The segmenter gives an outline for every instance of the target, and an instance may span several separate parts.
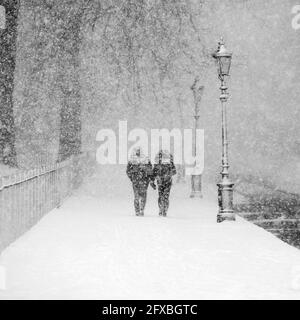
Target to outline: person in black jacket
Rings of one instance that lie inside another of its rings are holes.
[[[147,191],[150,181],[153,188],[155,188],[153,181],[152,169],[152,165],[149,159],[143,155],[141,149],[137,147],[134,151],[128,163],[126,172],[128,176],[132,183],[134,194],[134,202],[135,212],[137,216],[143,216],[147,198]]]
[[[156,162],[153,169],[153,179],[156,179],[158,187],[159,199],[158,197],[159,213],[160,216],[166,216],[169,206],[169,197],[172,184],[172,176],[176,174],[176,169],[173,160],[173,156],[167,151],[163,151],[161,150],[156,157]]]

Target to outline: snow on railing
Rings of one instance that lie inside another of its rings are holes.
[[[58,208],[67,197],[70,196],[74,188],[78,186],[78,174],[80,171],[80,155],[70,158],[60,163],[42,166],[42,167],[20,172],[9,176],[0,177],[0,251],[20,236],[40,220],[43,216],[54,208]]]

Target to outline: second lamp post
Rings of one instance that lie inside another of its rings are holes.
[[[199,79],[197,76],[191,88],[193,92],[195,109],[194,110],[194,117],[195,121],[194,126],[194,137],[193,152],[196,160],[194,166],[191,177],[191,193],[190,197],[192,198],[197,197],[201,198],[203,197],[202,192],[202,173],[199,167],[198,166],[197,151],[196,136],[197,138],[197,131],[199,124],[200,112],[199,108],[204,89],[204,86],[200,85],[199,84]]]

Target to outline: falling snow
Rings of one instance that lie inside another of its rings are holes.
[[[80,163],[83,184],[59,210],[53,210],[31,229],[1,253],[0,264],[7,269],[7,290],[0,293],[0,298],[212,298],[300,298],[298,276],[300,261],[300,116],[298,99],[300,95],[300,70],[299,65],[300,31],[292,27],[294,1],[186,0],[150,0],[146,1],[124,0],[29,0],[1,1],[0,11],[0,178],[9,176],[11,182],[16,173],[25,173],[34,168],[47,167],[79,155],[85,160]],[[194,101],[191,87],[196,77],[204,88],[200,106],[200,127],[205,131],[205,162],[202,182],[205,189],[204,201],[189,199],[190,176],[178,180],[171,192],[170,217],[164,220],[157,218],[157,207],[152,189],[144,220],[137,220],[133,213],[133,201],[125,165],[103,166],[96,162],[97,131],[107,128],[117,132],[120,119],[128,122],[128,129],[143,128],[148,134],[152,128],[193,128]],[[231,75],[228,79],[228,123],[230,176],[235,184],[234,195],[235,210],[240,216],[236,223],[216,224],[216,183],[220,180],[221,154],[221,111],[219,97],[219,78],[211,55],[221,35],[233,54]],[[13,199],[4,204],[13,209],[17,200]],[[6,213],[0,212],[0,222]]]

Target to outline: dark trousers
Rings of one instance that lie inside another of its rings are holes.
[[[159,184],[158,187],[159,199],[158,197],[159,213],[161,215],[166,216],[168,208],[169,208],[169,197],[172,184],[172,182],[168,182],[168,183]]]
[[[134,204],[136,215],[143,215],[146,203],[147,197],[147,191],[148,185],[144,186],[133,184],[134,198]]]

